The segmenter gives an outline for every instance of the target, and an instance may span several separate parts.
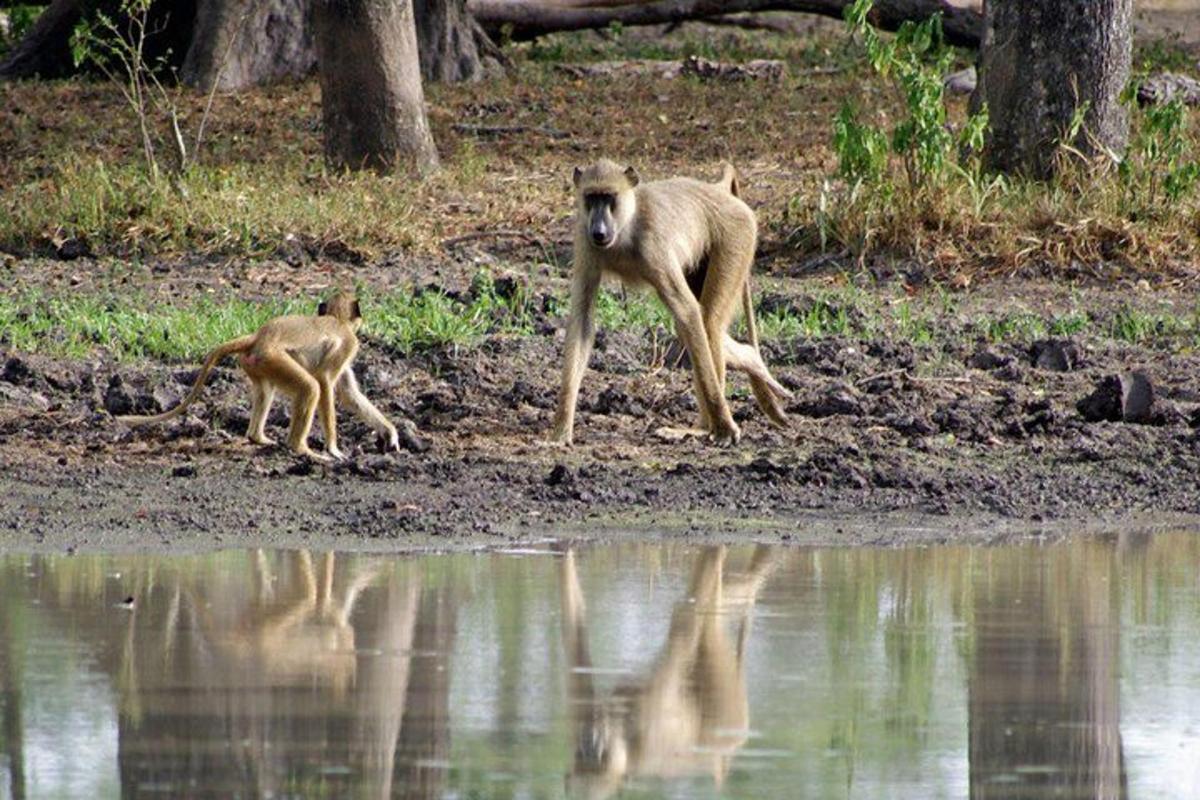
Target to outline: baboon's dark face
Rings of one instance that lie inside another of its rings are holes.
[[[618,200],[616,194],[604,192],[589,192],[583,197],[587,223],[588,236],[592,244],[600,248],[608,248],[615,242],[617,235],[615,216]]]

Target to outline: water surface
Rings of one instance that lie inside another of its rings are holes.
[[[1200,535],[1168,534],[1001,547],[825,550],[637,544],[398,558],[303,552],[232,551],[198,556],[0,556],[0,798],[263,797],[555,798],[559,797],[922,798],[1200,798]]]

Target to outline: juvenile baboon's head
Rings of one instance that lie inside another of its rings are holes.
[[[610,247],[615,243],[634,216],[636,209],[634,189],[640,180],[634,167],[623,168],[611,161],[603,159],[588,167],[575,169],[573,178],[577,196],[578,224],[584,225],[588,241],[594,246],[602,249]]]
[[[354,295],[348,292],[339,292],[328,300],[320,303],[318,309],[318,316],[330,316],[334,317],[350,326],[356,332],[361,325],[362,320],[359,302]]]

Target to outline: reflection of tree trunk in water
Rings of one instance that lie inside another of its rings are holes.
[[[450,745],[449,702],[451,657],[456,638],[457,600],[451,590],[443,588],[436,590],[426,590],[422,596],[413,645],[415,662],[410,672],[404,716],[397,749],[401,759],[394,769],[396,796],[408,800],[425,800],[441,797],[447,770],[441,765],[449,759]]]
[[[1116,599],[1108,591],[1115,584],[1112,546],[1097,542],[1084,548],[1083,554],[1045,554],[1063,561],[1055,564],[1029,564],[1030,557],[1042,557],[1025,549],[992,553],[991,578],[981,578],[975,586],[975,644],[969,684],[969,755],[972,799],[1059,797],[1111,800],[1128,796],[1120,724],[1117,670],[1119,643]]]
[[[9,617],[16,605],[6,600],[4,609],[0,609],[0,715],[1,733],[4,740],[4,753],[8,760],[9,770],[10,797],[14,800],[22,800],[26,797],[24,772],[21,673],[13,639]]]
[[[420,579],[414,575],[403,582],[394,577],[386,589],[386,601],[380,615],[381,624],[377,639],[371,647],[382,652],[360,661],[357,717],[359,729],[356,739],[362,743],[363,775],[362,797],[388,798],[392,796],[392,784],[396,750],[406,705],[420,593]]]

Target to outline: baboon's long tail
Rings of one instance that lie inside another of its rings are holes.
[[[227,355],[244,352],[252,347],[256,339],[255,333],[225,342],[212,351],[206,359],[188,395],[177,405],[168,411],[155,415],[131,415],[117,416],[116,419],[131,426],[136,426],[167,421],[182,414],[191,403],[198,399],[201,390],[209,374],[219,361]]]
[[[757,351],[759,351],[759,342],[758,333],[752,297],[750,276],[747,274],[743,288],[743,310],[751,346]]]

